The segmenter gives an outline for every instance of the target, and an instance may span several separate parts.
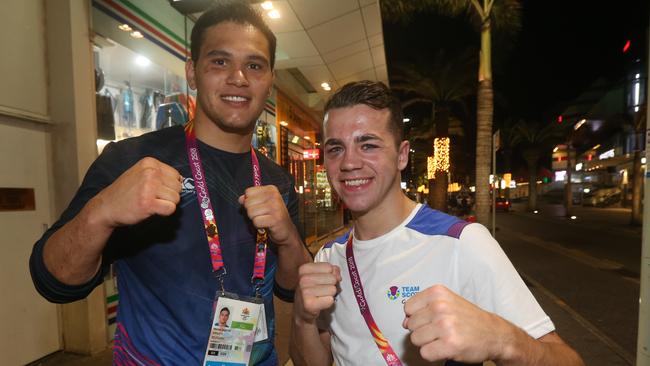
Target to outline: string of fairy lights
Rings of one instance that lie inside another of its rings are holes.
[[[428,179],[435,179],[436,172],[448,173],[450,166],[450,138],[446,137],[441,138],[434,138],[434,155],[427,158],[427,173]]]

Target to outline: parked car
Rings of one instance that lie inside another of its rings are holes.
[[[507,212],[510,210],[511,206],[511,202],[504,197],[498,197],[495,199],[496,203],[495,206],[496,210],[501,210]]]
[[[591,190],[583,195],[582,204],[586,206],[606,206],[621,201],[621,189],[617,187],[602,187]]]

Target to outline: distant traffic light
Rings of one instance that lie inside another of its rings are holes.
[[[563,116],[561,115],[560,114],[557,118],[557,122],[560,123],[564,122],[563,121]]]
[[[622,50],[623,53],[626,53],[629,49],[631,45],[631,41],[629,40],[627,40]]]

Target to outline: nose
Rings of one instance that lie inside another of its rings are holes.
[[[242,67],[237,66],[233,68],[228,77],[227,82],[229,84],[237,86],[237,87],[248,86],[248,81],[246,76]]]
[[[360,159],[357,153],[354,149],[346,149],[343,155],[342,160],[339,168],[343,171],[350,171],[362,168],[362,159]]]

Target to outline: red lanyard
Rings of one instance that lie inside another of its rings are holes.
[[[222,279],[226,272],[221,251],[221,245],[216,222],[215,213],[212,207],[204,172],[202,165],[196,138],[193,121],[189,121],[185,127],[186,145],[190,167],[192,172],[197,198],[202,216],[207,237],[213,271]],[[254,263],[252,281],[255,285],[256,294],[259,290],[259,284],[264,280],[264,276],[266,261],[266,253],[268,245],[268,237],[265,229],[257,229]],[[251,148],[251,158],[253,170],[253,180],[256,187],[261,185],[261,172],[258,159],[252,147]]]
[[[374,340],[379,350],[387,365],[392,366],[401,366],[402,364],[398,357],[383,334],[374,320],[370,311],[369,306],[364,293],[360,277],[355,260],[352,246],[353,242],[353,235],[351,232],[347,242],[346,253],[347,263],[355,297],[361,313]]]

